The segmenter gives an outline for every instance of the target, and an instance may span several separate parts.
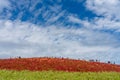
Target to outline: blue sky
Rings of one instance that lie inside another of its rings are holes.
[[[120,63],[120,58],[119,60],[120,54],[120,12],[119,14],[120,6],[120,1],[118,0],[111,0],[113,1],[105,0],[16,0],[0,0],[0,54],[0,58],[6,58],[19,56],[26,57],[40,57],[47,56],[52,57],[50,56],[57,57],[63,57],[86,59],[86,60],[91,59],[98,59],[105,62],[110,61],[118,63]]]

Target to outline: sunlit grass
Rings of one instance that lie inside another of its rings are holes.
[[[58,71],[60,72],[56,71],[45,71],[39,72],[23,71],[12,71],[4,70],[0,70],[0,80],[120,80],[120,73],[112,72],[103,72],[99,73],[89,72],[85,73],[87,72],[81,73],[83,72],[64,72]]]

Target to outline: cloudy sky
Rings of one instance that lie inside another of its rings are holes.
[[[0,0],[0,58],[6,58],[19,56],[26,57],[42,57],[44,56],[63,57],[86,59],[86,60],[91,59],[98,59],[102,61],[107,61],[109,60],[118,63],[120,63],[120,13],[120,0]]]

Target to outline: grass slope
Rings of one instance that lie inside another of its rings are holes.
[[[112,72],[108,72],[110,73],[106,72],[97,73],[93,72],[95,73],[91,72],[83,72],[85,73],[79,72],[66,72],[50,71],[43,71],[39,72],[23,71],[12,71],[4,70],[0,70],[0,80],[120,80],[120,73]]]

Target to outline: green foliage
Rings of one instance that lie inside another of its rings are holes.
[[[99,73],[91,72],[83,72],[85,73],[79,72],[69,72],[53,71],[45,71],[39,72],[23,71],[12,71],[4,70],[0,70],[0,80],[120,80],[120,73],[112,72],[103,72]]]

